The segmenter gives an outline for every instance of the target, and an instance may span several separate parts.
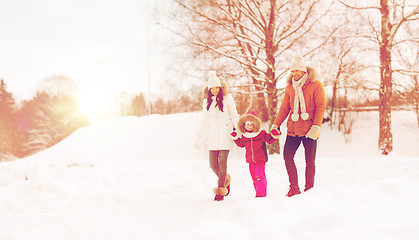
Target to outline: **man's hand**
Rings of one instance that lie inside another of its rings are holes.
[[[306,135],[307,138],[312,138],[310,139],[317,140],[319,138],[320,126],[314,125],[313,124],[309,131]]]

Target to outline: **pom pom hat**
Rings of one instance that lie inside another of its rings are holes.
[[[290,71],[299,70],[305,72],[307,72],[307,66],[303,59],[301,58],[303,57],[298,56],[296,57],[295,57],[290,66]]]
[[[221,87],[221,83],[219,79],[216,75],[216,72],[214,71],[209,71],[208,74],[208,89],[212,88],[213,87]]]

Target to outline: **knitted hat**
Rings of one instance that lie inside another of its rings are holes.
[[[221,83],[219,79],[216,75],[216,72],[214,71],[209,71],[208,74],[208,89],[212,88],[213,87],[221,87]]]
[[[256,117],[257,117],[257,113],[254,111],[250,111],[245,114],[250,114],[255,116]]]
[[[257,113],[254,111],[250,111],[245,114],[247,115],[252,115],[256,117],[257,117]],[[244,123],[246,124],[251,124],[255,125],[254,119],[252,118],[250,119],[249,120]]]
[[[290,66],[290,71],[299,70],[305,72],[307,72],[307,66],[303,59],[301,58],[303,57],[298,56],[296,57],[295,57]]]

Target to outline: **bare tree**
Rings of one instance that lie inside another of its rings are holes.
[[[394,46],[402,42],[411,41],[411,38],[403,36],[403,39],[398,39],[397,35],[400,29],[409,21],[417,21],[419,16],[419,5],[413,1],[411,2],[415,4],[410,4],[405,0],[401,1],[385,0],[380,0],[380,6],[357,6],[347,3],[350,1],[339,1],[347,7],[354,10],[359,10],[364,13],[366,10],[369,15],[371,11],[378,11],[380,14],[380,22],[376,22],[368,16],[368,23],[370,31],[363,36],[367,39],[371,40],[377,44],[379,48],[380,64],[380,82],[379,97],[380,101],[379,112],[379,133],[378,146],[382,154],[386,155],[393,151],[393,138],[391,128],[391,100],[393,88],[392,50]]]
[[[190,21],[183,22],[187,31],[180,33],[188,42],[194,46],[197,56],[206,56],[223,69],[224,77],[246,84],[250,81],[254,88],[252,97],[256,111],[260,114],[263,121],[273,121],[277,112],[278,98],[279,93],[276,82],[284,76],[288,67],[288,61],[297,52],[302,55],[308,55],[327,42],[333,30],[328,35],[321,38],[308,39],[308,36],[327,14],[331,5],[325,6],[319,0],[301,1],[255,0],[188,1],[182,0],[173,0],[185,10],[185,14],[191,17]],[[286,61],[277,61],[282,58]]]
[[[404,96],[406,102],[413,105],[416,115],[419,128],[419,56],[419,21],[407,23],[404,30],[406,35],[415,36],[417,37],[410,41],[406,41],[401,44],[396,45],[394,48],[395,52],[395,60],[397,65],[394,70],[397,76],[403,80],[399,85]]]

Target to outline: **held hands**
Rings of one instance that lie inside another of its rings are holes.
[[[278,137],[282,134],[281,133],[278,126],[275,124],[273,124],[271,128],[271,134],[273,138],[278,139],[280,138]]]
[[[239,137],[240,139],[240,137],[236,130],[233,130],[230,135],[231,135],[231,136],[233,140],[237,140]]]
[[[310,129],[306,135],[307,138],[312,138],[310,139],[317,140],[319,138],[320,126],[314,125],[312,125]]]

